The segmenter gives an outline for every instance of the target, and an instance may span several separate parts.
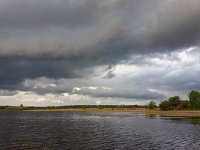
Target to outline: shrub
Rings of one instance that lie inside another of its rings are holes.
[[[150,101],[148,105],[148,108],[151,109],[155,109],[157,107],[155,102],[154,101]]]

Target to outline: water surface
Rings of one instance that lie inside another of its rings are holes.
[[[62,150],[67,149],[76,150],[80,149],[87,150],[94,149],[98,150],[107,149],[119,150],[124,149],[131,150],[136,149],[141,150],[145,149],[150,150],[159,149],[169,150],[173,149],[188,150],[200,150],[200,118],[174,118],[154,116],[147,116],[141,113],[110,112],[26,112],[2,111],[0,114],[0,149],[6,150],[35,149],[45,150],[50,149]]]

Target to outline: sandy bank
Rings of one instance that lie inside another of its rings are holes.
[[[63,111],[77,111],[94,112],[131,112],[140,113],[144,113],[148,115],[151,114],[155,114],[155,115],[157,114],[161,116],[176,117],[200,117],[200,110],[195,111],[193,110],[189,110],[173,111],[164,111],[156,110],[140,109],[106,109],[108,108],[104,109],[90,108],[83,109],[79,108],[81,109],[43,109],[27,110],[23,110],[26,111],[30,111],[43,112],[58,111],[56,112]]]

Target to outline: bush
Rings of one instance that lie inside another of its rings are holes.
[[[151,109],[155,109],[157,106],[155,102],[154,101],[150,101],[148,105],[148,108]]]

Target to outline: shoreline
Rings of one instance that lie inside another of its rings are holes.
[[[22,110],[22,111],[39,112],[59,112],[66,111],[73,112],[71,111],[88,112],[128,112],[139,113],[143,113],[147,115],[159,115],[165,117],[200,117],[200,110],[183,110],[177,111],[179,110],[165,111],[157,110],[139,109],[102,109],[88,108],[84,109],[79,108],[75,109],[40,109],[26,110]]]

